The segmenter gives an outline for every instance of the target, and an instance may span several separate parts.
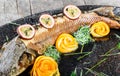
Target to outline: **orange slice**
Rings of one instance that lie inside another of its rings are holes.
[[[103,37],[109,34],[110,30],[109,24],[108,26],[105,22],[101,21],[99,22],[98,22],[92,25],[90,29],[90,31],[93,37]]]
[[[31,71],[31,76],[60,76],[60,75],[57,62],[52,58],[47,56],[40,56],[36,58],[35,62]]]
[[[56,43],[56,47],[58,50],[59,51],[62,53],[68,53],[74,51],[78,48],[78,44],[76,40],[72,35],[65,33],[62,34],[57,38]]]

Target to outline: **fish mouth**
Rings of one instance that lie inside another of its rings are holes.
[[[8,74],[11,76],[17,76],[21,74],[23,72],[30,66],[33,64],[36,56],[32,54],[25,52],[21,55],[21,56],[18,62],[18,66],[12,68],[11,72]]]

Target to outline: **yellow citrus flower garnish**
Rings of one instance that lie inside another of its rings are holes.
[[[103,37],[109,34],[110,30],[110,29],[109,25],[102,21],[95,23],[91,26],[90,31],[93,37]]]
[[[58,50],[59,51],[62,53],[68,53],[74,51],[78,48],[78,43],[75,38],[71,35],[66,33],[61,34],[57,39],[56,42],[56,47]]]
[[[32,69],[31,72],[31,76],[60,76],[59,70],[58,69],[58,65],[56,61],[52,58],[47,56],[38,56],[40,57],[36,57],[38,58],[36,59]]]

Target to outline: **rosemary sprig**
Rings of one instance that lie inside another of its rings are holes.
[[[89,70],[84,74],[88,74],[90,71],[91,70],[92,70],[101,64],[108,59],[106,58],[105,58],[101,60],[100,61],[90,68],[90,70]]]
[[[6,36],[6,41],[9,42],[9,38],[6,34],[5,38]]]
[[[88,68],[84,68],[89,71],[96,76],[108,76],[108,75],[102,72],[97,72],[92,70]]]
[[[85,57],[92,53],[92,51],[87,53],[82,56],[78,57],[77,60],[83,59]]]
[[[8,23],[10,24],[19,26],[21,24],[13,23]]]
[[[76,67],[75,70],[71,72],[71,75],[69,76],[77,76]]]
[[[90,53],[88,52],[81,52],[83,53],[79,52],[77,53],[70,53],[64,54],[64,56],[73,55],[84,54]]]
[[[100,55],[101,57],[110,56],[120,55],[120,52],[111,54],[104,55]]]
[[[84,47],[84,43],[81,48],[81,52],[82,54]]]
[[[116,55],[120,54],[120,53],[111,54],[109,53],[116,49],[120,50],[120,41],[116,46],[107,51],[104,55],[99,55],[102,56],[109,56]]]
[[[83,69],[81,69],[80,76],[83,76]]]

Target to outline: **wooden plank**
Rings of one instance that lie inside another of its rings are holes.
[[[120,0],[85,0],[86,4],[89,5],[107,5],[116,6],[120,6]]]
[[[16,0],[4,0],[4,14],[2,14],[2,18],[1,16],[3,23],[0,23],[0,25],[4,25],[2,24],[7,23],[17,19],[20,18],[17,11],[16,4]]]
[[[57,9],[63,7],[63,3],[62,0],[31,0],[32,10],[33,13],[37,13],[43,11],[52,10]]]
[[[3,24],[5,24],[4,19],[5,14],[4,13],[4,0],[0,0],[0,26]]]
[[[17,7],[18,13],[20,17],[24,17],[30,15],[31,15],[30,6],[30,1],[28,0],[17,0]]]
[[[62,0],[64,5],[65,6],[70,4],[77,5],[85,5],[84,0]]]

